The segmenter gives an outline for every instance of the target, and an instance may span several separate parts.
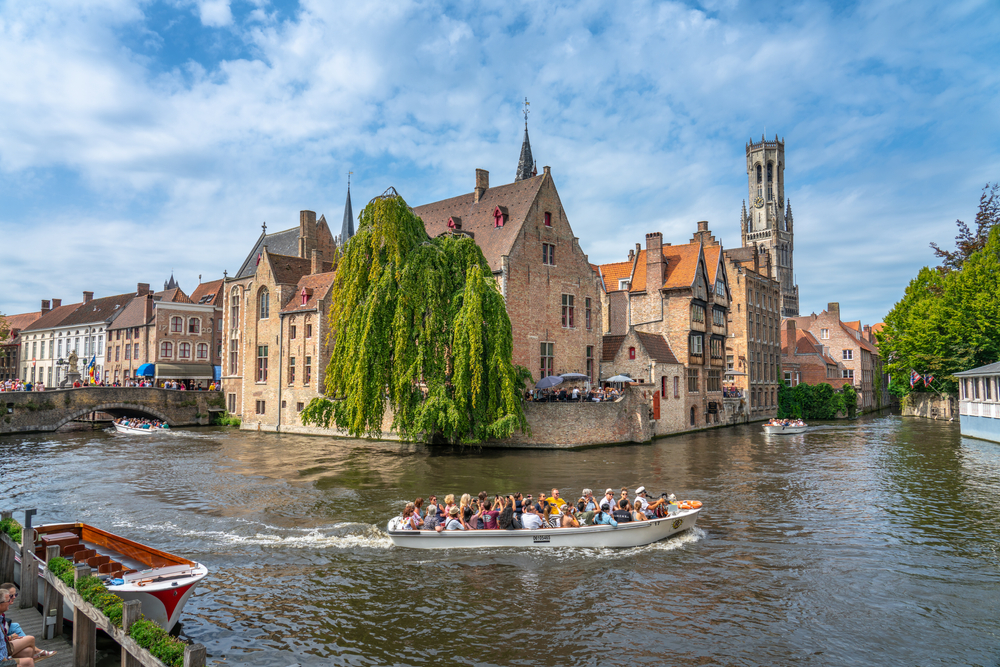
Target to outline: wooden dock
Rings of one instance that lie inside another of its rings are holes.
[[[20,608],[16,609],[12,607],[6,613],[7,618],[18,623],[26,635],[35,636],[36,646],[40,649],[58,652],[54,655],[40,662],[43,667],[73,667],[73,649],[71,643],[62,635],[53,639],[40,639],[43,635],[42,626],[43,617],[37,609]]]

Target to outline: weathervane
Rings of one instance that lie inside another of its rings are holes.
[[[523,112],[525,121],[525,125],[527,125],[527,118],[530,111],[529,107],[530,105],[526,96],[523,107]]]
[[[348,171],[350,172],[347,172],[348,178],[348,188],[350,188],[351,175],[354,173],[352,171]]]

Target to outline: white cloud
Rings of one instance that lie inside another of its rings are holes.
[[[224,27],[230,25],[233,20],[229,0],[200,0],[197,2],[200,19],[203,25],[211,27]]]

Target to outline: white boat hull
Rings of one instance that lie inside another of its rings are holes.
[[[135,434],[149,435],[149,434],[169,431],[169,429],[159,428],[136,428],[115,423],[113,424],[117,432]]]
[[[443,549],[466,548],[524,547],[619,548],[626,548],[647,545],[695,527],[699,510],[683,510],[667,517],[645,521],[620,524],[616,527],[606,525],[569,528],[526,530],[483,530],[465,531],[395,530],[395,520],[389,523],[388,535],[396,546],[421,549]]]
[[[802,433],[808,429],[808,426],[783,426],[765,425],[763,428],[765,433],[771,435],[786,435]]]

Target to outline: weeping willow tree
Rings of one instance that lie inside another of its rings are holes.
[[[432,239],[402,198],[391,189],[369,203],[359,217],[359,229],[340,255],[333,291],[329,321],[334,343],[326,375],[325,398],[314,398],[301,414],[302,423],[344,429],[356,437],[380,435],[386,408],[393,410],[393,429],[408,440],[441,438],[454,443],[472,443],[529,430],[520,401],[529,371],[512,363],[512,332],[504,301],[481,250],[471,238],[448,235]]]

